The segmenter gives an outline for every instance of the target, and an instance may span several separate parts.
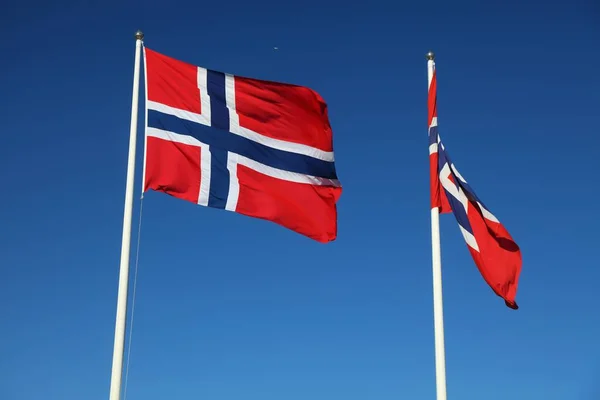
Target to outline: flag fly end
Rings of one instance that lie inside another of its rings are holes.
[[[509,301],[505,300],[505,302],[506,306],[514,310],[518,310],[519,308],[519,307],[516,302],[512,301]]]

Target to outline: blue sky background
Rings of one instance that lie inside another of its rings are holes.
[[[112,354],[130,112],[135,29],[143,29],[148,47],[187,62],[242,75],[307,85],[319,91],[329,104],[338,171],[345,190],[339,202],[339,239],[325,246],[267,222],[190,204],[153,192],[145,197],[128,399],[295,400],[435,399],[426,114],[426,52],[431,49],[437,54],[440,131],[457,167],[522,248],[524,262],[516,312],[508,309],[480,278],[451,214],[442,218],[442,248],[449,399],[474,400],[591,400],[600,398],[598,215],[598,152],[600,7],[592,1],[537,3],[530,1],[485,2],[307,1],[157,2],[75,1],[52,2],[4,0],[0,20],[0,180],[3,186],[0,211],[0,399],[6,400],[87,400],[108,398]],[[136,178],[136,199],[141,185],[141,149]],[[135,245],[139,206],[136,200],[133,235]]]

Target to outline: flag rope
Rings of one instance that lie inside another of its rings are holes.
[[[130,362],[131,356],[131,350],[133,331],[134,314],[135,310],[135,305],[137,282],[138,272],[139,258],[139,254],[141,239],[142,216],[143,208],[143,194],[140,199],[140,207],[138,228],[137,237],[136,256],[134,274],[131,313],[128,342],[127,349],[127,357],[125,370],[124,389],[123,398],[126,400],[127,398],[128,379]]]

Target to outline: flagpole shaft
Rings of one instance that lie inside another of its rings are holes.
[[[130,249],[134,186],[137,127],[139,92],[140,59],[143,35],[139,30],[136,35],[136,44],[132,100],[129,144],[124,211],[122,240],[117,304],[111,382],[110,387],[110,400],[120,400],[126,323],[128,290]]]
[[[441,246],[439,222],[439,208],[435,207],[431,209],[431,227],[432,249],[433,295],[434,317],[434,331],[435,353],[436,387],[437,400],[447,400],[446,383],[445,352],[444,335],[443,308],[442,283],[441,254]],[[430,86],[433,76],[435,63],[433,53],[429,52],[427,56],[428,78],[428,87]]]
[[[446,387],[445,353],[443,311],[442,288],[441,253],[439,222],[439,209],[436,207],[431,210],[431,225],[432,247],[433,293],[434,315],[435,364],[436,374],[436,386],[437,400],[447,400]]]

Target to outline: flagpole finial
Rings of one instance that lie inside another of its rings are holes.
[[[431,51],[429,51],[426,55],[426,59],[429,60],[434,60],[435,56],[433,52]]]
[[[141,30],[137,30],[135,34],[136,41],[137,40],[143,40],[144,36],[143,32]]]

